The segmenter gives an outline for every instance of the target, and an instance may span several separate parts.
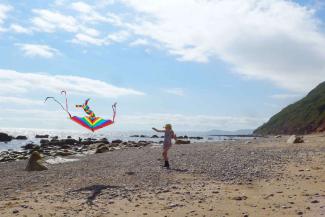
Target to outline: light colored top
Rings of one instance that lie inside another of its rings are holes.
[[[164,137],[164,145],[172,145],[172,139],[174,138],[174,134],[173,130],[169,130],[167,131],[166,129]]]

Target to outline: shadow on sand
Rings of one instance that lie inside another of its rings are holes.
[[[181,169],[175,168],[171,168],[169,169],[168,170],[168,171],[172,171],[182,173],[190,172],[189,171],[188,169]]]
[[[101,194],[103,190],[112,189],[122,188],[120,186],[102,185],[92,185],[87,187],[86,187],[71,191],[69,191],[74,193],[77,192],[89,192],[90,190],[90,194],[87,198],[86,202],[88,205],[92,205],[94,204],[93,202],[96,198],[97,196]]]

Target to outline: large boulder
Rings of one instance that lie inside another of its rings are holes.
[[[122,140],[113,140],[112,143],[117,144],[119,144],[123,142]]]
[[[0,142],[8,142],[12,140],[13,138],[14,137],[7,135],[9,134],[4,133],[0,133]]]
[[[27,140],[27,136],[20,135],[15,138],[17,140]]]
[[[190,140],[183,140],[177,139],[176,142],[176,144],[190,144]]]
[[[27,165],[25,169],[27,171],[40,171],[47,170],[48,168],[42,164],[41,160],[42,158],[39,152],[35,151],[33,151],[28,161]]]
[[[41,138],[45,139],[49,138],[49,135],[36,135],[35,138]]]
[[[292,135],[292,137],[291,135],[287,141],[288,144],[303,143],[304,142],[303,137],[294,135]]]
[[[104,153],[109,151],[109,147],[105,144],[104,143],[101,143],[97,144],[97,145],[95,153],[97,154],[100,153]]]

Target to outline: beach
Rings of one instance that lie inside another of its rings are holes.
[[[304,143],[294,144],[287,144],[287,135],[279,138],[272,137],[247,140],[208,142],[199,142],[181,145],[173,145],[170,154],[171,170],[162,169],[161,147],[156,145],[149,145],[137,147],[131,147],[110,152],[82,156],[76,161],[58,164],[48,164],[48,171],[30,172],[24,171],[26,160],[0,163],[1,174],[0,181],[0,216],[130,216],[247,216],[277,216],[305,216],[316,217],[325,215],[325,135],[318,134],[304,137]]]

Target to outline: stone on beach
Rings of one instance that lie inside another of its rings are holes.
[[[287,141],[288,144],[303,143],[304,143],[303,137],[294,135],[290,136],[290,137]]]
[[[180,139],[176,140],[176,144],[190,144],[190,140],[178,140]]]
[[[33,151],[28,161],[27,165],[25,169],[27,171],[41,171],[49,169],[40,162],[40,161],[42,158],[39,152],[35,151]]]
[[[109,148],[106,144],[102,143],[98,143],[93,145],[96,145],[96,149],[95,153],[97,154],[100,153],[104,153],[109,151]]]

